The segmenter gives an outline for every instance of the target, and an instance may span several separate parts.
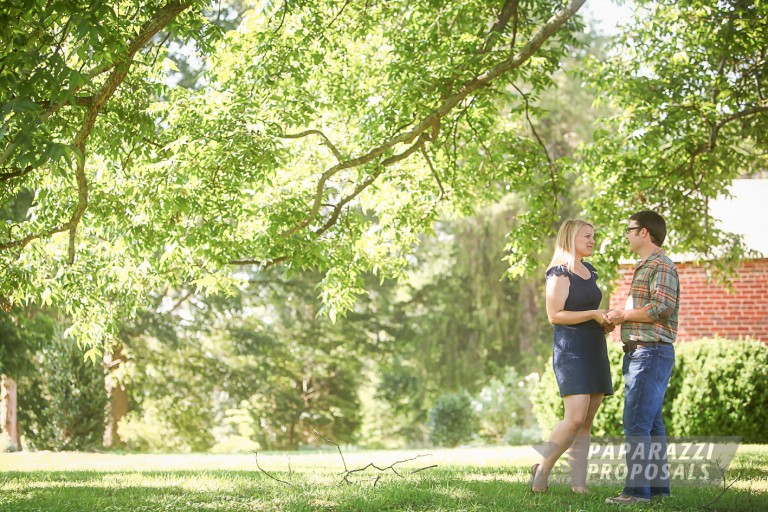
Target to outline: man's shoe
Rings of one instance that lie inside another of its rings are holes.
[[[605,500],[605,504],[627,505],[644,504],[650,504],[650,499],[637,497],[622,493],[615,497],[610,497]]]

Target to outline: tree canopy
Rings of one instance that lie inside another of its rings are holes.
[[[708,201],[724,193],[733,179],[764,174],[768,166],[768,64],[768,4],[758,1],[731,0],[720,2],[697,0],[651,2],[644,0],[636,2],[636,18],[623,32],[605,61],[593,60],[588,78],[597,88],[598,97],[613,102],[619,114],[604,119],[594,144],[585,149],[581,171],[594,193],[583,207],[597,224],[606,225],[626,217],[643,205],[663,212],[672,231],[664,247],[710,260],[723,270],[746,253],[740,237],[722,232],[710,217]],[[621,230],[607,231],[606,257],[615,261],[621,252]]]
[[[221,35],[205,2],[171,2],[158,7],[141,3],[102,3],[92,10],[72,2],[24,3],[6,12],[7,43],[2,57],[3,125],[2,179],[8,229],[0,246],[3,263],[2,293],[10,305],[37,302],[62,308],[75,320],[71,334],[94,346],[115,335],[115,319],[132,314],[145,291],[192,282],[210,291],[231,287],[239,264],[265,268],[275,264],[325,271],[320,290],[330,316],[351,306],[364,270],[387,276],[398,275],[418,233],[428,230],[438,215],[455,207],[468,209],[492,191],[495,175],[518,175],[521,187],[530,182],[541,156],[514,126],[523,110],[523,97],[509,101],[508,88],[515,82],[533,92],[542,89],[581,26],[572,16],[584,2],[475,2],[266,2],[248,11],[237,29]],[[167,85],[167,37],[195,38],[208,65],[202,87],[193,90]],[[481,150],[505,147],[503,158]],[[510,122],[496,122],[510,113]]]
[[[625,215],[640,207],[657,208],[671,220],[673,248],[710,252],[724,236],[707,223],[706,203],[736,176],[755,172],[765,165],[765,5],[758,1],[639,2],[639,15],[612,52],[583,73],[585,85],[594,84],[620,111],[574,164],[552,153],[536,131],[537,101],[569,54],[577,50],[583,25],[575,14],[585,1],[468,0],[462,2],[345,0],[264,2],[247,8],[234,29],[223,30],[221,4],[202,1],[137,2],[17,2],[2,8],[3,46],[0,56],[0,208],[7,227],[0,236],[0,296],[6,308],[34,303],[59,308],[74,321],[69,333],[94,349],[116,337],[121,320],[135,315],[150,294],[189,285],[209,293],[232,290],[244,274],[281,264],[289,271],[320,271],[319,295],[330,318],[351,308],[367,271],[384,278],[400,276],[419,234],[430,231],[440,216],[463,213],[513,190],[526,198],[527,212],[518,216],[507,247],[513,275],[535,266],[547,237],[556,229],[574,172],[594,191],[584,214],[600,225],[607,242],[617,241]],[[169,78],[178,57],[169,53],[170,41],[195,42],[205,70],[192,89],[173,84]],[[606,259],[616,262],[622,244],[607,244]]]

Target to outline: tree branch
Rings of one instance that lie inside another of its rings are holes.
[[[68,101],[61,104],[53,104],[49,101],[44,101],[40,104],[45,110],[42,117],[47,117],[54,112],[63,106],[71,106],[75,105],[80,106],[89,107],[92,105],[94,98],[92,97],[75,97],[74,102]]]
[[[697,158],[703,154],[711,153],[715,148],[720,129],[730,122],[746,117],[768,112],[768,106],[758,106],[735,113],[724,117],[717,123],[709,123],[710,126],[707,143],[702,143],[689,153],[687,161],[687,166],[688,173],[691,177],[693,186],[689,191],[683,194],[686,197],[691,197],[694,192],[698,191],[705,177],[704,173],[701,174],[697,181],[695,173],[695,163]],[[675,173],[680,171],[686,166],[685,162],[675,168]]]
[[[70,223],[69,222],[60,225],[44,232],[30,234],[23,238],[0,244],[0,250],[3,250],[16,247],[23,248],[31,241],[39,238],[48,237],[54,234],[66,231],[70,229]]]
[[[328,30],[339,17],[343,12],[350,2],[352,0],[346,0],[344,4],[339,11],[330,22],[326,25],[325,30]]]
[[[550,175],[550,180],[552,185],[553,199],[553,212],[557,212],[558,193],[559,195],[556,179],[557,169],[545,145],[539,136],[531,119],[529,113],[529,101],[526,95],[513,83],[512,85],[515,89],[523,98],[525,102],[525,116],[534,136],[544,152],[547,161],[549,165]]]
[[[7,181],[14,178],[18,177],[23,176],[29,173],[33,170],[33,166],[29,165],[23,169],[18,169],[14,171],[9,172],[0,174],[0,181]]]
[[[325,134],[319,130],[315,129],[311,129],[295,134],[285,134],[281,136],[281,138],[294,139],[305,137],[309,135],[316,135],[320,136],[323,140],[325,145],[331,150],[339,163],[343,162],[343,157],[339,151],[335,146]]]
[[[727,472],[725,468],[721,466],[721,461],[719,458],[717,461],[717,467],[722,474],[723,482],[723,488],[721,492],[712,500],[708,503],[701,507],[706,510],[711,510],[712,505],[713,505],[735,484],[741,480],[743,472],[743,470],[739,472],[735,479],[729,484],[727,484]]]
[[[421,147],[427,141],[428,137],[426,134],[422,134],[416,142],[405,151],[399,154],[393,156],[385,160],[380,164],[380,168],[357,186],[352,193],[347,196],[335,205],[333,212],[326,222],[321,228],[314,232],[315,236],[320,236],[336,223],[343,207],[356,197],[376,180],[387,167],[408,157]]]
[[[431,173],[435,179],[438,185],[439,193],[437,197],[432,201],[432,208],[424,213],[420,220],[424,221],[431,212],[434,211],[434,207],[439,204],[443,197],[444,197],[445,193],[439,174],[434,167],[424,146],[420,146],[420,150],[429,168]]]
[[[264,474],[270,478],[276,481],[287,485],[291,487],[295,486],[289,482],[279,479],[266,471],[259,465],[258,458],[258,452],[254,450],[256,464],[257,468]]]
[[[166,26],[182,12],[191,6],[191,2],[173,0],[157,11],[153,17],[144,24],[136,38],[132,41],[124,55],[117,61],[109,65],[105,70],[115,68],[100,90],[92,99],[85,114],[82,124],[72,144],[79,152],[75,174],[76,178],[78,197],[77,205],[69,222],[48,231],[29,235],[25,238],[8,242],[0,246],[0,250],[12,247],[24,247],[33,239],[49,236],[55,233],[69,230],[70,235],[68,253],[68,261],[70,265],[74,262],[77,227],[88,206],[88,182],[85,174],[86,142],[94,127],[98,116],[104,105],[122,83],[127,75],[130,68],[134,55],[143,47],[162,29]],[[54,109],[45,112],[40,118],[44,118],[53,113]],[[13,150],[6,147],[6,151]]]
[[[482,48],[479,53],[481,54],[488,53],[492,48],[498,38],[498,36],[502,34],[509,22],[510,18],[514,16],[512,46],[514,49],[517,27],[517,13],[519,4],[519,0],[506,0],[504,5],[496,21],[490,31]]]
[[[340,163],[329,169],[322,174],[317,184],[314,203],[306,219],[287,232],[288,236],[304,228],[312,223],[319,213],[324,189],[328,180],[340,171],[369,163],[379,157],[398,144],[405,143],[409,144],[427,130],[440,123],[441,118],[448,114],[468,96],[510,70],[519,67],[534,55],[536,51],[574,15],[586,0],[572,0],[565,7],[550,18],[529,40],[518,53],[506,59],[462,84],[454,94],[446,98],[441,104],[409,131],[394,136],[379,146],[360,156]]]
[[[344,475],[341,481],[350,484],[349,477],[354,473],[365,471],[366,469],[371,468],[375,469],[381,472],[385,472],[386,470],[390,470],[399,477],[404,478],[395,468],[396,465],[415,460],[427,456],[426,454],[419,455],[406,459],[397,461],[386,467],[381,467],[377,466],[372,462],[361,468],[352,469],[348,469],[347,465],[340,447],[337,443],[331,441],[317,432],[317,430],[313,430],[316,435],[328,443],[336,446],[342,460],[344,467]],[[424,470],[437,467],[437,464],[425,467],[419,468],[410,473],[414,474]],[[372,485],[375,486],[381,476],[379,474]]]
[[[757,114],[764,113],[768,112],[768,106],[759,106],[752,108],[748,109],[730,115],[723,118],[717,123],[716,128],[721,128],[728,123],[732,121]]]
[[[435,179],[437,183],[439,190],[439,194],[436,200],[437,203],[441,200],[445,193],[440,177],[438,173],[434,167],[425,148],[422,146],[420,150],[424,158],[427,163],[431,173]]]
[[[280,22],[278,26],[274,31],[275,34],[279,32],[283,25],[286,17],[286,15],[288,12],[288,3],[286,0],[283,4],[282,9],[281,8],[282,13]]]
[[[228,264],[235,265],[255,265],[259,266],[263,270],[289,259],[289,256],[282,256],[272,260],[266,261],[262,260],[250,259],[244,259],[230,260]]]

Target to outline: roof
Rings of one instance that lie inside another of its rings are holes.
[[[720,197],[710,202],[710,212],[713,218],[720,220],[718,227],[722,230],[744,236],[744,241],[748,248],[762,253],[764,257],[768,256],[768,222],[765,216],[758,214],[765,211],[768,200],[768,179],[736,179],[728,189],[732,198]]]
[[[744,242],[748,248],[762,254],[763,259],[768,257],[768,220],[759,214],[761,203],[768,207],[768,179],[737,179],[728,187],[729,197],[722,196],[709,201],[710,213],[716,226],[724,231],[744,236]],[[674,261],[678,263],[693,261],[697,259],[696,254],[682,253],[671,253],[667,255]],[[636,263],[637,257],[619,259],[621,265]]]

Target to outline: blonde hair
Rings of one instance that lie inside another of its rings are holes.
[[[547,269],[560,265],[565,265],[568,270],[573,272],[576,264],[575,243],[576,238],[579,231],[582,227],[587,226],[593,227],[593,225],[581,219],[566,219],[561,225],[558,232],[555,244],[555,250],[551,261]]]

